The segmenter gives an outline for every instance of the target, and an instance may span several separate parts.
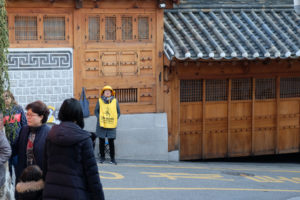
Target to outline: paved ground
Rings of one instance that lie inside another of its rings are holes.
[[[239,161],[235,161],[185,162],[168,162],[132,161],[120,160],[117,166],[106,163],[98,165],[105,194],[107,200],[157,200],[161,199],[166,200],[263,200],[300,200],[300,163],[282,162]]]

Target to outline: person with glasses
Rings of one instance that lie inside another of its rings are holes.
[[[31,165],[38,165],[43,170],[43,161],[44,149],[46,138],[50,129],[50,128],[46,123],[49,113],[50,113],[46,105],[41,101],[36,101],[31,103],[26,106],[26,110],[27,126],[22,127],[20,132],[19,137],[13,149],[14,154],[18,155],[18,162],[16,168],[16,181],[18,182],[19,177],[25,168]]]
[[[13,95],[9,90],[8,90],[3,93],[3,95],[5,102],[5,109],[4,116],[3,120],[7,137],[8,140],[12,148],[14,146],[16,142],[19,135],[20,130],[22,127],[27,125],[27,120],[25,116],[25,113],[22,107],[18,104]],[[12,167],[16,168],[17,162],[17,156],[12,156],[9,160],[9,168],[10,174],[12,177]]]

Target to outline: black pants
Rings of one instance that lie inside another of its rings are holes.
[[[109,146],[110,158],[113,159],[115,158],[115,154],[114,139],[108,139]],[[105,156],[105,139],[99,138],[99,143],[100,155],[103,159]]]

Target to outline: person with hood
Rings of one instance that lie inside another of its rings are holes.
[[[115,152],[114,141],[116,138],[116,131],[118,119],[120,115],[120,109],[119,104],[116,98],[115,97],[115,92],[112,88],[111,86],[104,86],[100,93],[101,97],[99,99],[97,103],[94,111],[95,115],[97,118],[97,122],[96,133],[99,138],[100,160],[102,164],[105,160],[105,138],[108,138],[110,156],[111,160],[110,163],[114,164],[118,164],[117,163],[115,159]]]
[[[58,117],[61,122],[59,125],[54,125],[49,133],[46,141],[43,170],[45,183],[43,194],[43,200],[53,199],[76,200],[104,200],[104,195],[96,161],[93,151],[93,147],[91,138],[91,134],[83,129],[84,125],[83,114],[79,101],[73,98],[71,98],[64,101],[60,109]]]
[[[16,169],[16,182],[18,182],[21,174],[25,168],[31,165],[38,165],[43,170],[43,161],[44,149],[46,138],[50,129],[50,128],[46,123],[50,112],[46,105],[41,101],[38,100],[27,105],[25,109],[27,110],[26,116],[27,120],[27,125],[22,127],[17,141],[13,148],[13,155],[17,155],[18,159]]]
[[[42,200],[42,194],[44,186],[44,183],[41,169],[36,165],[31,165],[24,169],[24,170],[20,176],[20,181],[16,186],[16,190],[17,196],[16,200]]]

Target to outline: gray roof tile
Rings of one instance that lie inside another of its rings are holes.
[[[253,59],[258,58],[262,59],[269,58],[291,58],[300,57],[300,18],[291,7],[282,9],[278,8],[251,9],[247,8],[219,9],[215,9],[188,8],[190,9],[176,8],[178,9],[165,10],[164,22],[165,26],[164,39],[164,48],[166,56],[170,59],[176,58],[180,60],[191,59],[195,60],[200,59]]]

